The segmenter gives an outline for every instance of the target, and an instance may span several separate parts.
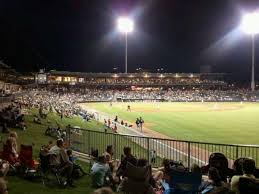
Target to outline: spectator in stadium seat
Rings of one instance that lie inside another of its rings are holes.
[[[213,191],[219,187],[221,187],[225,186],[225,184],[221,179],[219,172],[216,167],[210,167],[208,173],[208,181],[206,181],[202,182],[201,186],[200,187],[201,194],[207,194]]]
[[[117,172],[117,176],[124,176],[127,164],[128,163],[129,163],[135,166],[137,165],[137,160],[131,153],[131,148],[129,147],[124,147],[124,157],[123,157],[120,165]]]
[[[234,175],[243,175],[243,163],[246,158],[237,158],[239,159],[235,160],[233,165]]]
[[[163,167],[158,168],[158,172],[156,172],[155,177],[158,177],[156,178],[154,179],[163,179],[167,181],[169,181],[170,172],[172,171],[171,165],[170,164],[170,160],[168,159],[163,159],[163,163],[162,161]]]
[[[57,168],[61,170],[66,176],[68,185],[74,187],[72,179],[73,165],[74,164],[70,161],[68,156],[65,150],[65,148],[64,143],[62,139],[58,139],[56,145],[50,148],[49,153],[50,154],[56,157],[52,157],[51,164],[52,165],[57,166]]]
[[[232,177],[233,175],[233,170],[228,168],[228,160],[224,154],[220,153],[212,153],[209,158],[209,164],[201,168],[203,174],[207,174],[210,167],[214,167],[218,170],[222,181],[227,181],[227,177]]]
[[[239,181],[240,177],[247,177],[245,178],[255,179],[255,176],[253,174],[255,170],[255,161],[252,159],[247,158],[243,160],[242,171],[243,169],[243,175],[236,175],[232,177],[231,182],[231,190],[237,193],[238,194],[239,194]]]
[[[192,174],[193,173],[197,173],[201,174],[201,168],[196,164],[192,164],[191,169]]]
[[[108,182],[112,182],[112,174],[109,166],[104,156],[99,156],[97,160],[98,161],[94,163],[91,169],[92,179],[92,183],[95,188],[99,188],[105,186],[106,186],[110,183]]]

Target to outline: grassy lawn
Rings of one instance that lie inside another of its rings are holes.
[[[54,194],[58,193],[67,194],[80,194],[84,193],[86,194],[90,194],[93,190],[90,185],[91,180],[89,176],[86,176],[80,179],[75,182],[77,188],[69,188],[61,189],[57,187],[51,188],[45,186],[40,182],[31,182],[15,176],[7,177],[8,181],[9,193],[14,194]],[[27,115],[25,119],[28,125],[28,129],[26,131],[22,131],[18,129],[14,130],[18,133],[19,142],[25,144],[30,144],[34,143],[35,145],[33,149],[34,158],[38,158],[40,146],[46,144],[51,138],[44,135],[44,132],[48,125],[50,125],[45,119],[41,125],[35,124],[32,121],[33,117],[31,115]],[[56,121],[62,126],[64,127],[69,124],[73,126],[79,126],[83,128],[92,129],[97,129],[97,125],[95,121],[88,122],[84,122],[80,117],[71,119],[69,118],[64,118],[61,123],[61,120],[56,114],[52,113],[48,115],[48,119],[51,123],[51,125],[55,126]],[[89,165],[85,163],[79,162],[87,172],[89,168]],[[5,135],[2,139],[5,140]],[[36,113],[34,110],[32,113]],[[54,139],[51,140],[55,141]]]
[[[259,136],[256,135],[259,128],[259,121],[258,117],[259,113],[259,103],[177,103],[133,103],[114,103],[111,108],[108,103],[89,103],[85,105],[112,115],[111,118],[116,115],[120,118],[135,123],[135,119],[141,115],[145,121],[145,127],[149,128],[153,130],[167,135],[176,139],[193,141],[232,144],[259,144]],[[126,111],[126,110],[128,104],[131,105],[132,112]]]
[[[45,144],[52,139],[55,143],[55,139],[44,135],[45,129],[49,126],[57,127],[57,123],[62,127],[60,128],[64,128],[69,124],[72,126],[78,126],[83,129],[86,129],[94,131],[99,131],[103,132],[103,125],[96,122],[97,121],[92,120],[88,122],[83,121],[80,117],[69,118],[65,118],[61,121],[60,117],[57,114],[53,113],[48,114],[47,120],[43,120],[41,125],[33,123],[33,114],[37,114],[37,110],[31,110],[29,115],[25,117],[28,128],[25,132],[19,129],[11,129],[17,132],[18,136],[18,143],[22,143],[27,145],[34,144],[33,151],[34,158],[38,158],[39,154],[40,147]],[[72,141],[72,145],[78,150],[86,153],[90,147],[96,148],[99,150],[99,154],[103,153],[107,145],[113,145],[116,141],[117,153],[115,153],[115,158],[120,158],[124,146],[129,146],[133,148],[135,154],[138,158],[142,157],[147,158],[147,151],[142,147],[136,143],[134,143],[134,139],[123,137],[118,138],[114,139],[114,135],[110,133],[111,134],[97,133],[92,133],[88,136],[87,132],[83,132],[83,136],[77,136],[71,137]],[[75,182],[77,188],[67,188],[63,189],[56,187],[48,187],[44,186],[41,182],[31,182],[15,176],[9,176],[8,179],[8,185],[10,189],[10,193],[15,194],[52,194],[56,193],[69,194],[82,194],[80,193],[90,194],[93,190],[91,187],[91,178],[88,176],[83,177]],[[89,170],[89,164],[85,163],[79,161],[80,165],[87,171]],[[2,138],[3,142],[6,140],[6,134]],[[80,142],[80,145],[76,145],[73,141]]]

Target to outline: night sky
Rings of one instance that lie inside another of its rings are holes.
[[[120,72],[124,72],[124,36],[116,30],[116,18],[121,15],[128,15],[135,20],[135,31],[128,36],[128,63],[130,73],[139,67],[153,71],[162,67],[168,72],[199,72],[201,66],[207,65],[211,66],[213,72],[228,72],[245,79],[250,76],[251,52],[251,39],[238,29],[243,13],[259,8],[259,0],[134,0],[22,0],[0,0],[0,59],[20,71],[36,71],[40,68],[73,71],[98,72],[111,72],[114,67],[118,67]],[[256,42],[257,48],[257,64],[259,64],[259,37]],[[257,65],[257,72],[259,72],[259,65]]]

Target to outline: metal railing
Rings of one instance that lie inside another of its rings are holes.
[[[199,142],[155,138],[113,133],[105,133],[102,128],[100,131],[95,131],[83,129],[75,129],[71,128],[68,136],[68,140],[72,149],[90,155],[92,149],[98,149],[99,155],[105,152],[107,145],[112,145],[114,152],[113,158],[120,159],[123,152],[123,148],[127,146],[132,148],[132,154],[139,158],[143,158],[148,159],[153,166],[160,166],[164,157],[171,160],[181,161],[188,168],[194,163],[201,166],[207,164],[211,154],[217,152],[223,153],[229,159],[229,167],[232,167],[234,160],[243,157],[253,158],[259,166],[259,146],[251,145],[241,145],[219,144]]]
[[[14,97],[12,94],[11,96],[1,97],[0,98],[0,104],[8,103],[12,102],[13,99],[14,101]]]

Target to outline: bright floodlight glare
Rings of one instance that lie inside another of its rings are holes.
[[[254,12],[254,13],[247,14],[243,16],[241,26],[242,29],[245,33],[253,35],[259,33],[259,14],[258,12]]]
[[[124,33],[128,33],[133,31],[134,25],[133,21],[129,18],[125,17],[120,17],[119,19],[118,17],[117,23],[119,31]]]

